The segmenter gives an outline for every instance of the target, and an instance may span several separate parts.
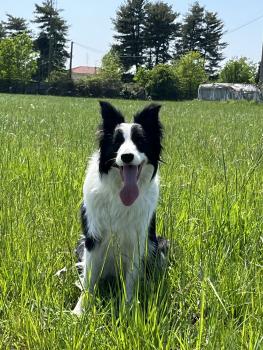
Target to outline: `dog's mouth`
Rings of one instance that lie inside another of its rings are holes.
[[[120,174],[123,182],[123,186],[120,192],[120,197],[122,202],[125,206],[129,206],[132,205],[139,195],[139,190],[137,182],[138,182],[142,168],[143,164],[142,162],[139,166],[133,165],[126,165],[119,167],[120,169]]]

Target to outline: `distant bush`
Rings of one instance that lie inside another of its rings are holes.
[[[50,86],[48,90],[48,93],[54,95],[67,96],[71,96],[75,95],[75,86],[73,81],[70,77],[68,72],[66,71],[54,71],[50,74],[49,78],[48,83]]]
[[[106,79],[102,78],[99,74],[97,76],[85,78],[75,82],[75,87],[77,96],[88,97],[109,97],[107,98],[119,97],[121,90],[121,83],[117,80],[118,81],[111,79]]]
[[[198,88],[200,84],[206,82],[207,76],[205,71],[205,67],[204,60],[199,52],[189,52],[181,57],[178,61],[175,61],[173,65],[175,74],[177,78],[179,91],[179,99],[189,99],[196,98],[198,94]]]
[[[145,89],[145,94],[153,99],[168,99],[166,100],[175,99],[178,97],[178,80],[175,74],[174,70],[172,66],[167,64],[158,64],[153,69],[149,70],[142,68],[139,69],[134,78],[135,82]]]
[[[146,94],[145,89],[138,84],[134,83],[123,83],[122,86],[120,93],[120,97],[126,99],[145,99],[147,98]]]
[[[245,57],[238,58],[240,59],[235,58],[228,61],[223,68],[220,73],[220,82],[229,83],[255,83],[257,69],[256,64],[250,61]]]

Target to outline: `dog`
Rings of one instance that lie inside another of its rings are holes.
[[[132,123],[127,123],[120,111],[107,102],[101,101],[100,103],[102,122],[99,132],[99,151],[94,153],[88,164],[83,190],[83,201],[81,209],[81,218],[83,237],[80,241],[77,252],[83,272],[83,289],[93,293],[95,286],[99,279],[105,279],[113,276],[117,278],[122,271],[124,277],[125,285],[125,293],[127,302],[131,302],[135,284],[142,270],[141,266],[144,260],[156,256],[158,249],[158,244],[166,249],[166,241],[156,235],[156,210],[159,194],[159,184],[158,167],[161,160],[163,128],[159,118],[160,105],[151,104],[135,115]],[[73,312],[79,316],[83,310],[83,299],[84,293],[82,293]]]

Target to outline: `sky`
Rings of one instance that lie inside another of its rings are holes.
[[[85,0],[54,0],[58,8],[63,9],[62,15],[70,26],[69,31],[68,39],[74,41],[73,62],[73,67],[82,65],[99,66],[103,56],[109,49],[111,44],[114,42],[113,37],[114,32],[112,22],[118,8],[125,0],[101,0],[93,1]],[[224,56],[228,59],[235,57],[245,56],[255,62],[260,61],[262,49],[263,37],[263,0],[200,0],[199,3],[204,6],[210,11],[215,11],[225,24],[225,29],[229,32],[224,35],[224,41],[228,42],[228,46],[224,51]],[[36,3],[41,4],[42,0],[0,0],[0,20],[5,20],[6,13],[25,18],[29,21],[33,19],[34,5]],[[168,4],[173,6],[174,10],[182,15],[186,13],[189,7],[194,1],[188,1],[178,0],[174,1],[168,0],[163,0]],[[31,24],[33,31],[37,31],[35,26]]]

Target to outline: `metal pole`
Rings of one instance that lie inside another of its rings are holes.
[[[70,80],[72,77],[72,65],[73,51],[73,43],[75,42],[71,41],[71,45],[70,56],[70,61],[69,74]]]
[[[49,44],[48,61],[48,80],[51,72],[51,60],[52,54],[51,56],[52,48],[52,34],[53,30],[52,25],[53,7],[53,0],[50,0],[49,5],[50,3],[51,9],[51,13],[49,19],[50,32],[49,35]]]
[[[259,82],[262,83],[263,83],[263,43],[262,45],[262,54],[260,66],[259,78]]]

